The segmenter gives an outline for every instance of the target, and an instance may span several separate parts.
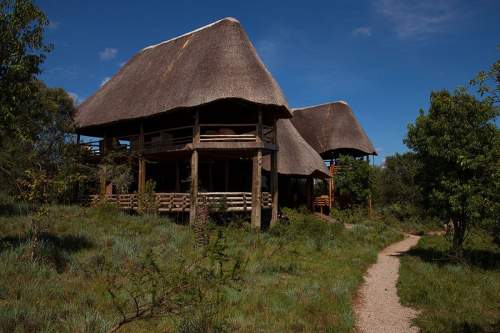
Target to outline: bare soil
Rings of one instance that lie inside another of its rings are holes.
[[[417,316],[418,312],[411,308],[405,307],[400,304],[396,286],[399,276],[399,271],[400,263],[399,256],[417,244],[420,236],[408,235],[405,239],[389,246],[379,253],[377,262],[369,268],[365,276],[365,281],[359,290],[357,304],[355,305],[356,319],[356,328],[357,332],[384,333],[396,333],[419,332],[418,327],[412,326],[412,320]]]

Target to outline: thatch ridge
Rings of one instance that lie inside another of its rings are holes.
[[[281,119],[277,121],[278,141],[279,148],[278,155],[278,172],[283,175],[306,176],[313,176],[321,178],[329,177],[329,173],[323,160],[319,154],[307,143],[297,130],[289,119]],[[265,156],[263,163],[263,169],[270,171],[270,156]]]
[[[293,115],[292,122],[303,137],[319,154],[324,154],[335,153],[336,151],[349,150],[357,151],[363,154],[372,154],[377,155],[376,151],[367,135],[355,117],[350,106],[344,101],[338,101],[307,107],[292,109]]]
[[[78,107],[75,119],[78,127],[82,128],[99,126],[125,120],[144,118],[162,113],[201,105],[219,100],[230,99],[239,99],[265,106],[272,106],[274,110],[279,110],[280,116],[291,117],[286,100],[279,86],[261,60],[246,33],[237,20],[230,18],[226,18],[191,32],[143,49],[135,55],[101,88]]]

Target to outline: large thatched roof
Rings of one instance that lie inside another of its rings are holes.
[[[293,109],[293,115],[292,122],[303,137],[321,156],[334,155],[340,152],[353,152],[359,155],[370,154],[377,154],[370,140],[361,126],[356,119],[349,105],[346,102],[340,101],[315,106]]]
[[[290,112],[287,107],[287,103],[280,88],[257,54],[247,35],[238,21],[232,18],[225,18],[202,28],[167,41],[143,49],[122,67],[119,72],[83,103],[78,108],[76,119],[77,125],[82,128],[102,125],[129,119],[143,118],[177,109],[196,106],[222,99],[237,99],[252,103],[271,105],[284,117],[290,117]]]
[[[288,175],[303,176],[328,177],[329,173],[322,158],[302,137],[289,119],[280,119],[277,124],[279,152],[278,153],[278,170],[279,174]],[[270,156],[265,156],[263,163],[263,168],[270,171]]]

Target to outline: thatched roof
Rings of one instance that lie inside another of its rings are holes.
[[[302,137],[289,119],[280,119],[277,123],[279,152],[278,153],[278,170],[279,174],[301,176],[313,176],[322,178],[330,176],[325,164],[321,157]],[[270,171],[270,157],[265,155],[263,162],[263,168]]]
[[[257,54],[247,35],[238,21],[232,18],[227,18],[178,37],[144,48],[122,67],[119,72],[83,103],[78,108],[75,121],[80,128],[98,126],[124,120],[149,117],[161,113],[200,105],[222,99],[237,99],[247,102],[271,106],[283,117],[291,117],[286,100],[280,88]]]
[[[360,155],[371,154],[376,154],[376,151],[367,135],[355,117],[349,105],[343,101],[339,101],[315,106],[293,109],[293,115],[292,122],[303,137],[317,152],[323,156],[347,151],[351,151]]]

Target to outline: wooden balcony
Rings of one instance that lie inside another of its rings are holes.
[[[198,194],[198,205],[207,204],[212,211],[243,212],[250,212],[252,207],[252,201],[251,192],[202,192]],[[190,208],[190,193],[156,193],[156,203],[158,206],[158,212],[170,213],[171,212],[189,212]],[[120,208],[124,210],[133,211],[138,209],[137,198],[137,194],[112,194],[104,197],[107,202],[114,203]],[[270,209],[272,206],[271,196],[269,192],[262,192],[262,209]],[[100,199],[100,195],[90,195],[91,205],[95,205]]]
[[[172,152],[182,150],[187,150],[198,149],[202,150],[223,149],[237,150],[256,149],[277,150],[275,142],[273,126],[262,126],[262,140],[257,136],[257,124],[199,124],[199,131],[198,142],[194,130],[195,126],[186,126],[157,131],[143,132],[141,141],[141,134],[137,134],[114,138],[110,146],[114,149],[118,148],[130,152],[139,152],[143,154],[154,154],[164,152]],[[100,140],[96,141],[86,142],[80,143],[89,151],[92,156],[101,156],[104,150],[105,140]]]

